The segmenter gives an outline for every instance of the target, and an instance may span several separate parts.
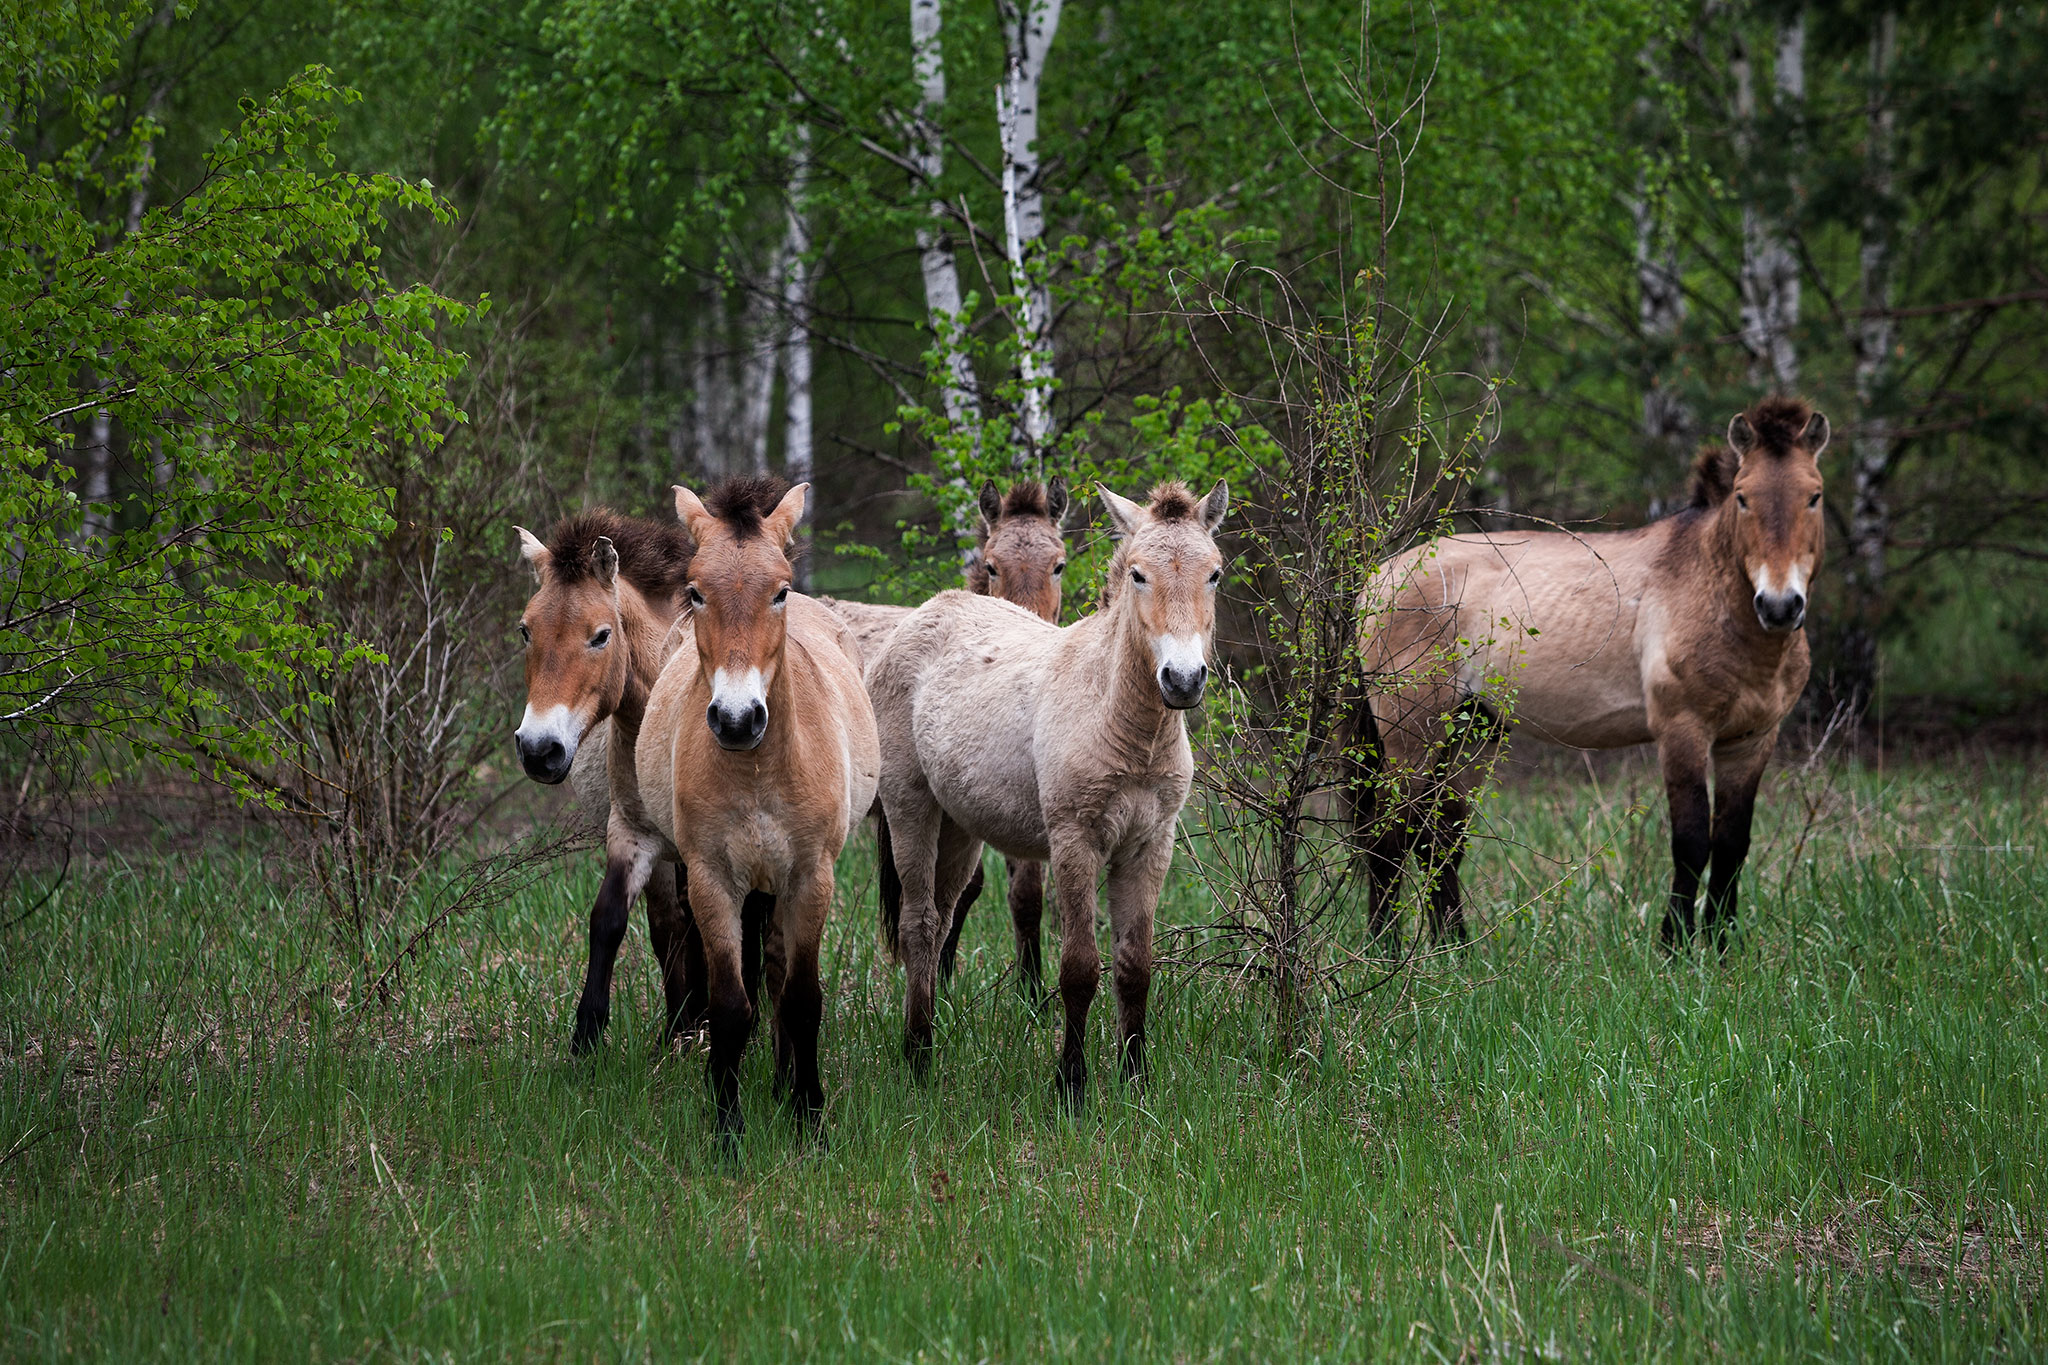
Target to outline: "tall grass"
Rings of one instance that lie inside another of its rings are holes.
[[[390,1005],[354,1001],[291,868],[241,853],[98,867],[0,940],[0,1347],[7,1356],[858,1359],[1647,1358],[1977,1359],[2048,1351],[2042,1283],[2048,1264],[2044,784],[2021,764],[1875,775],[1822,767],[1772,778],[1735,953],[1670,960],[1652,946],[1667,862],[1655,771],[1639,764],[1529,779],[1491,802],[1468,884],[1488,935],[1352,1009],[1328,1012],[1295,1055],[1278,1055],[1255,988],[1169,974],[1156,984],[1151,1083],[1133,1092],[1106,1066],[1110,1012],[1097,1010],[1096,1091],[1078,1119],[1051,1102],[1056,1017],[1031,1013],[1004,977],[1010,940],[993,883],[969,929],[929,1085],[913,1084],[898,1054],[900,981],[874,949],[871,850],[849,849],[826,953],[827,1142],[814,1145],[774,1108],[765,1035],[750,1050],[742,1092],[751,1125],[738,1162],[718,1155],[698,1053],[657,1051],[658,986],[638,931],[623,956],[611,1040],[589,1061],[566,1052],[594,862],[449,928]],[[1211,918],[1191,878],[1176,874],[1161,918]]]

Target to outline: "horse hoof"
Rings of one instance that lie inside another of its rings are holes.
[[[1069,1115],[1078,1115],[1085,1109],[1086,1080],[1085,1073],[1078,1075],[1069,1075],[1064,1068],[1056,1070],[1054,1081],[1055,1099],[1060,1110]]]
[[[903,1046],[904,1056],[915,1080],[923,1082],[929,1078],[934,1048],[930,1037],[920,1038],[914,1035],[906,1035]]]
[[[609,1019],[603,1016],[585,1016],[579,1012],[571,1043],[572,1056],[586,1056],[594,1052],[602,1040]]]

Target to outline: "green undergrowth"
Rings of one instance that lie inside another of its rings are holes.
[[[291,865],[241,852],[89,868],[0,940],[0,1351],[8,1357],[1130,1359],[1987,1359],[2045,1351],[2048,862],[2039,855],[2047,786],[2021,764],[1888,772],[1790,764],[1769,781],[1737,950],[1668,960],[1653,945],[1666,835],[1652,767],[1524,781],[1489,804],[1468,877],[1485,936],[1352,1006],[1323,1013],[1302,1053],[1280,1056],[1257,985],[1163,972],[1155,985],[1151,1082],[1133,1091],[1109,1075],[1110,992],[1097,1001],[1091,1105],[1076,1119],[1054,1109],[1050,1080],[1057,1025],[1014,991],[998,860],[944,1007],[932,1081],[913,1084],[898,1054],[899,976],[876,951],[871,845],[849,848],[826,952],[826,1141],[809,1141],[773,1104],[765,1038],[750,1051],[742,1089],[751,1127],[737,1160],[716,1151],[698,1052],[656,1049],[657,984],[639,925],[625,945],[610,1044],[587,1061],[567,1055],[594,860],[449,927],[389,1003],[357,1001]],[[1177,870],[1161,918],[1206,919],[1204,892]]]

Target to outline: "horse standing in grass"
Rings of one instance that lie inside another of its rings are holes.
[[[743,1127],[737,1094],[739,1062],[753,1023],[743,902],[756,891],[778,898],[769,936],[766,989],[772,1003],[776,1085],[807,1121],[816,1121],[825,1101],[816,1058],[822,1009],[818,953],[834,890],[834,865],[847,836],[872,805],[880,760],[872,710],[861,680],[858,648],[843,622],[815,600],[792,591],[789,553],[809,485],[791,488],[765,517],[760,510],[768,480],[733,480],[703,499],[677,487],[678,512],[697,545],[684,590],[687,632],[649,697],[636,755],[642,806],[654,828],[634,852],[633,877],[645,882],[658,858],[679,860],[691,869],[690,894],[705,956],[710,1042],[709,1072],[721,1136],[734,1137]]]
[[[969,555],[966,572],[967,591],[1013,602],[1045,620],[1058,621],[1067,553],[1061,523],[1068,506],[1068,488],[1058,476],[1044,486],[1034,481],[1018,482],[1005,495],[991,479],[981,487],[978,503],[983,520],[980,543]],[[1009,905],[1016,947],[1019,984],[1032,1001],[1042,999],[1041,937],[1044,865],[1037,861],[1006,859],[1009,876]],[[849,622],[860,642],[864,659],[874,659],[891,633],[916,609],[910,607],[839,602],[821,598]],[[892,953],[897,952],[901,899],[887,818],[878,814],[876,831],[881,920],[885,942]],[[967,915],[984,888],[980,861],[954,907],[939,959],[941,975],[950,978]]]
[[[1110,564],[1101,610],[1072,626],[1059,628],[1012,604],[957,591],[938,594],[898,627],[866,671],[883,745],[881,800],[894,836],[894,859],[903,890],[900,948],[906,969],[905,1052],[920,1073],[928,1066],[941,944],[948,924],[937,906],[953,906],[986,841],[1010,857],[1050,861],[1062,932],[1059,980],[1066,1025],[1056,1082],[1069,1105],[1081,1102],[1086,1086],[1085,1024],[1101,975],[1096,938],[1097,876],[1107,871],[1123,1068],[1133,1079],[1142,1074],[1155,907],[1172,857],[1176,820],[1190,790],[1194,766],[1180,711],[1201,703],[1223,559],[1213,536],[1227,510],[1227,488],[1221,481],[1200,503],[1180,484],[1161,484],[1144,507],[1104,490],[1102,497],[1122,542]]]
[[[634,751],[648,695],[667,655],[666,639],[680,609],[687,565],[694,548],[684,528],[595,509],[563,520],[547,543],[518,527],[522,554],[538,577],[538,589],[527,604],[518,627],[525,644],[527,706],[514,738],[522,767],[530,778],[552,786],[572,777],[603,792],[611,826],[641,820]],[[663,975],[669,1036],[694,1028],[704,1012],[702,955],[680,871],[652,879],[646,887],[649,936]],[[608,851],[606,874],[590,916],[588,966],[571,1047],[579,1053],[594,1047],[609,1021],[612,973],[630,910],[626,861]]]
[[[1404,862],[1412,853],[1426,885],[1432,929],[1465,936],[1458,870],[1465,843],[1471,791],[1502,719],[1557,744],[1599,750],[1655,741],[1667,791],[1675,870],[1661,937],[1668,947],[1693,936],[1699,881],[1711,862],[1704,925],[1723,948],[1735,917],[1738,875],[1748,849],[1755,796],[1782,721],[1798,700],[1809,674],[1809,650],[1801,629],[1825,544],[1819,455],[1830,437],[1827,419],[1796,399],[1769,398],[1730,420],[1726,449],[1704,451],[1696,463],[1688,508],[1639,530],[1604,534],[1506,533],[1452,536],[1416,548],[1383,565],[1361,598],[1367,672],[1393,682],[1371,698],[1390,809],[1375,811],[1369,793],[1356,813],[1370,873],[1369,918],[1375,934],[1387,928]]]

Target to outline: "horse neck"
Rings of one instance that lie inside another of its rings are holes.
[[[1181,713],[1165,705],[1155,676],[1153,653],[1137,611],[1133,591],[1125,587],[1107,611],[1099,612],[1074,630],[1093,622],[1102,622],[1092,642],[1105,686],[1105,706],[1100,710],[1106,750],[1134,763],[1141,755],[1149,764],[1180,733]]]
[[[649,695],[662,666],[662,647],[674,619],[658,611],[643,594],[621,577],[617,582],[617,598],[622,642],[628,653],[624,683],[619,701],[613,709],[614,719],[630,737],[638,734]]]

